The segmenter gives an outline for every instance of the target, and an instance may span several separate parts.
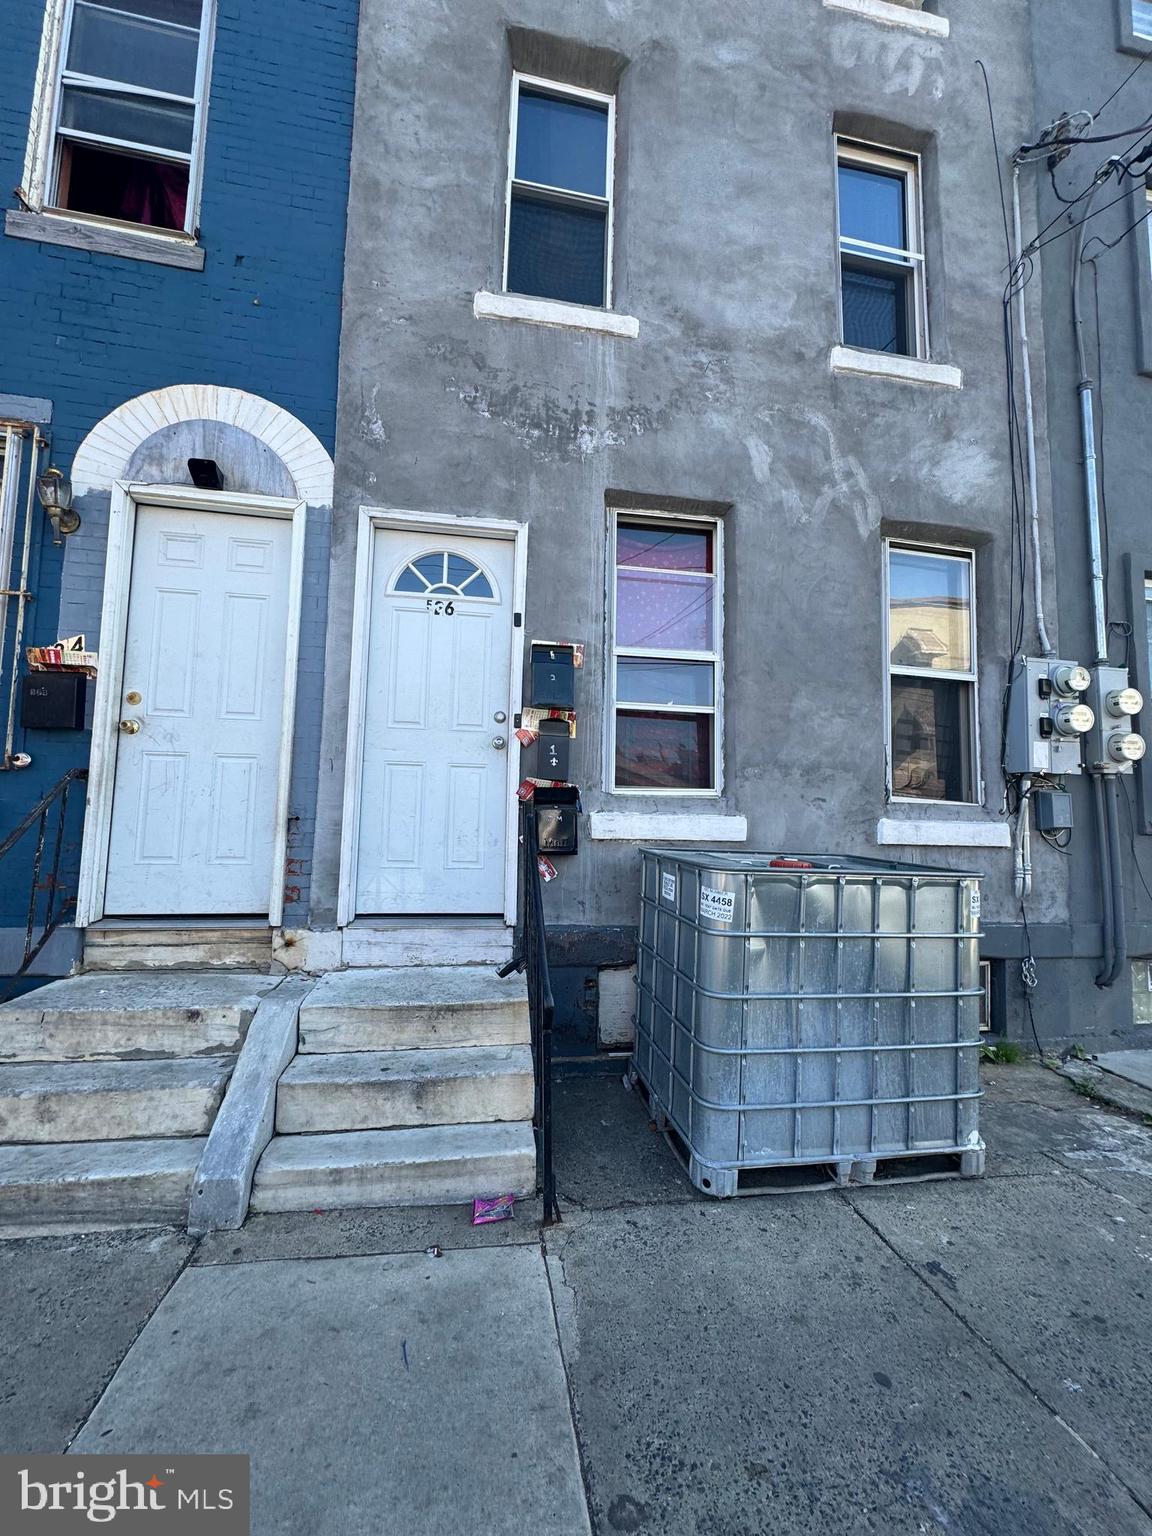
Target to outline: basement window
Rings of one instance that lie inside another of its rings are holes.
[[[837,181],[842,339],[848,347],[918,358],[927,358],[927,326],[918,159],[846,140],[837,140]]]
[[[886,653],[889,673],[888,701],[889,789],[892,798],[974,803],[978,772],[976,745],[976,660],[972,554],[889,542],[886,547],[887,583]]]
[[[611,305],[612,193],[614,146],[614,97],[517,73],[513,78],[510,147],[507,185],[504,284],[505,292],[607,309]]]
[[[718,793],[720,756],[719,715],[721,655],[721,528],[718,522],[642,518],[619,514],[614,523],[612,597],[610,786],[615,790],[661,794]]]
[[[64,0],[52,102],[45,104],[50,149],[42,169],[42,204],[54,210],[171,232],[190,232],[194,229],[206,100],[206,81],[213,0]]]

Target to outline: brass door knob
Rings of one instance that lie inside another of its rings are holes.
[[[137,719],[122,719],[119,723],[119,728],[122,733],[133,735],[138,733],[141,729],[141,722]]]

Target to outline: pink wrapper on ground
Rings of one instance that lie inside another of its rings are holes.
[[[479,1225],[511,1219],[514,1214],[514,1195],[508,1194],[489,1198],[478,1198],[474,1199],[472,1225]]]

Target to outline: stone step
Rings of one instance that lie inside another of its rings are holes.
[[[164,1137],[195,1137],[208,1135],[235,1063],[231,1055],[188,1059],[74,1062],[41,1062],[0,1066],[0,1143],[82,1142]]]
[[[300,1052],[309,1053],[409,1050],[494,1045],[522,1045],[530,1042],[527,994],[524,978],[517,975],[501,980],[492,968],[477,966],[446,966],[442,967],[349,970],[325,975],[306,999],[300,1014]]]
[[[150,1139],[0,1146],[0,1224],[34,1224],[89,1221],[181,1223],[186,1219],[192,1180],[206,1140],[202,1138]]]
[[[113,974],[87,973],[50,983],[0,1006],[0,1062],[85,1060],[209,1056],[237,1050],[261,996],[273,989],[280,979],[258,974],[221,971],[169,972],[136,971]]]
[[[262,1212],[363,1207],[463,1203],[477,1197],[509,1192],[524,1198],[535,1190],[535,1146],[531,1123],[490,1123],[274,1137],[262,1157],[253,1183],[251,1211]]]
[[[277,1094],[276,1131],[282,1134],[329,1132],[532,1119],[534,1084],[531,1050],[528,1046],[497,1046],[298,1055],[280,1078]]]
[[[267,973],[273,957],[272,930],[267,926],[216,926],[208,924],[169,927],[117,925],[90,928],[85,931],[83,963],[84,971],[165,970],[196,970],[205,969],[248,970]]]

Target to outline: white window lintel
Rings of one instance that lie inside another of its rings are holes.
[[[588,822],[589,835],[594,840],[613,841],[684,842],[744,842],[747,838],[747,819],[744,815],[683,812],[663,812],[641,813],[597,811],[589,813]]]
[[[940,847],[1011,847],[1011,833],[1007,822],[979,819],[957,820],[942,818],[915,819],[881,818],[877,824],[876,841],[881,846]]]
[[[930,37],[947,38],[951,32],[949,19],[891,0],[823,0],[824,7],[848,12],[887,25],[917,32]]]
[[[830,351],[830,366],[833,374],[851,374],[884,378],[910,383],[932,385],[959,390],[963,387],[963,373],[958,367],[890,353],[869,351],[837,344]]]
[[[639,335],[639,321],[634,317],[607,310],[521,295],[480,290],[474,296],[473,310],[475,318],[502,318],[556,327],[578,329],[634,339]]]

